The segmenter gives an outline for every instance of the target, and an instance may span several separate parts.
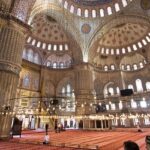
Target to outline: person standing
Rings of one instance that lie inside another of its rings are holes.
[[[142,130],[138,121],[137,126],[138,132],[142,132]]]
[[[48,128],[49,126],[47,122],[45,126],[46,135],[48,135]]]

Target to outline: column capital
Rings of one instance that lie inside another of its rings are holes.
[[[4,62],[0,61],[0,71],[4,71],[14,73],[14,74],[19,75],[19,74],[21,70],[21,66],[18,66],[14,64]]]
[[[19,32],[23,32],[21,33],[25,34],[27,33],[30,32],[31,28],[29,25],[22,21],[17,18],[11,14],[9,13],[4,13],[0,12],[0,24],[2,21],[3,25],[2,27],[7,27],[15,29]]]

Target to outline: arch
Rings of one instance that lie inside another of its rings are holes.
[[[57,95],[59,95],[63,97],[63,96],[66,97],[68,98],[62,98],[61,106],[64,110],[65,109],[66,112],[75,112],[75,101],[74,88],[72,80],[72,77],[71,76],[69,77],[70,76],[63,78],[59,83],[57,87],[57,92],[56,90]]]
[[[104,97],[107,97],[108,93],[108,86],[113,85],[115,83],[113,82],[109,82],[105,84],[104,87],[103,91]]]
[[[57,86],[56,93],[58,95],[62,96],[62,92],[61,94],[63,87],[65,87],[66,85],[66,89],[64,90],[67,90],[67,85],[71,85],[70,86],[73,90],[74,88],[73,76],[71,75],[69,76],[68,76],[64,78],[61,80],[60,81]],[[66,92],[67,91],[65,91],[65,92]]]
[[[56,69],[57,68],[62,68],[60,69],[67,68],[68,68],[72,66],[73,59],[72,59],[70,55],[66,54],[65,54],[61,56],[60,56],[56,54],[53,54],[51,55],[46,58],[45,64],[47,67],[47,63],[50,62],[51,62],[52,65],[49,65]]]

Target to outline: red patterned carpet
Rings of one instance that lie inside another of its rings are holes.
[[[134,129],[118,129],[115,131],[88,131],[74,130],[70,130],[63,132],[59,133],[55,133],[54,131],[49,132],[50,140],[50,145],[42,145],[43,140],[45,133],[40,131],[23,131],[22,136],[22,138],[16,137],[15,137],[8,142],[4,142],[0,141],[0,150],[2,149],[9,150],[21,150],[19,149],[25,150],[23,149],[30,150],[39,150],[37,149],[44,150],[68,150],[79,149],[84,150],[100,148],[100,150],[123,150],[122,146],[124,141],[130,140],[134,141],[140,146],[140,150],[146,150],[145,145],[145,137],[146,135],[150,135],[150,129],[144,129],[143,133],[139,133]]]

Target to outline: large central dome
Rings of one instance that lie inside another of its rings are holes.
[[[73,0],[74,2],[79,4],[88,6],[95,5],[108,3],[113,1],[111,0]]]

